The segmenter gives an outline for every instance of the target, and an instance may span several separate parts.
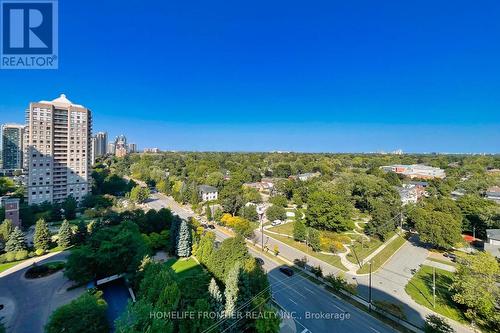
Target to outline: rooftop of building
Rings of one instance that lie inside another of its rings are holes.
[[[499,240],[500,240],[500,229],[487,229],[486,231],[487,237],[488,239]]]
[[[58,98],[54,99],[51,101],[47,101],[43,100],[38,103],[46,104],[50,104],[56,106],[62,107],[66,107],[71,106],[81,108],[85,108],[85,107],[79,104],[75,104],[68,99],[65,94],[61,94]]]
[[[500,193],[500,186],[493,186],[489,188],[488,187],[487,193]]]
[[[208,193],[217,192],[218,190],[217,188],[209,185],[202,185],[198,186],[199,191],[203,192],[204,193]]]

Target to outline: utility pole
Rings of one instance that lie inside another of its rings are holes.
[[[475,226],[473,226],[473,237],[475,241]]]
[[[370,260],[369,265],[369,311],[371,311],[372,303],[372,263]]]
[[[261,251],[264,252],[264,241],[263,224],[263,219],[264,209],[260,204],[256,209],[259,216],[260,225],[261,233]]]
[[[436,288],[435,277],[435,267],[433,267],[433,308],[435,308],[435,292]]]

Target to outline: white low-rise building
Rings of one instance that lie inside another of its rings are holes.
[[[202,201],[208,201],[217,200],[218,198],[218,192],[217,188],[212,186],[206,185],[201,185],[199,186],[198,187],[198,194]]]
[[[487,239],[484,244],[484,249],[485,251],[490,253],[494,256],[498,258],[500,258],[500,229],[486,229]]]

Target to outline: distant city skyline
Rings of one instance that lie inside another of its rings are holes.
[[[87,106],[93,111],[94,121],[93,133],[107,131],[110,139],[125,133],[140,149],[156,146],[163,150],[224,151],[366,152],[402,150],[408,152],[500,153],[500,43],[500,23],[496,15],[500,10],[500,2],[491,0],[480,5],[458,0],[452,4],[424,1],[417,4],[397,1],[381,4],[368,1],[350,2],[317,1],[312,4],[297,4],[279,0],[271,3],[258,0],[250,4],[232,3],[217,0],[195,5],[176,1],[147,3],[90,0],[85,2],[61,2],[59,8],[59,70],[1,70],[0,75],[0,123],[24,123],[24,111],[30,102],[56,97],[63,93],[73,101]]]

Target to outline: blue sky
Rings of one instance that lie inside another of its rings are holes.
[[[500,2],[494,0],[477,2],[463,1],[308,1],[167,1],[59,1],[59,70],[0,71],[0,122],[21,122],[24,118],[23,111],[30,101],[55,98],[63,92],[75,103],[83,104],[93,110],[95,131],[104,130],[113,136],[123,133],[141,148],[152,146],[175,150],[209,150],[266,151],[273,150],[361,152],[401,149],[413,152],[500,152]]]

